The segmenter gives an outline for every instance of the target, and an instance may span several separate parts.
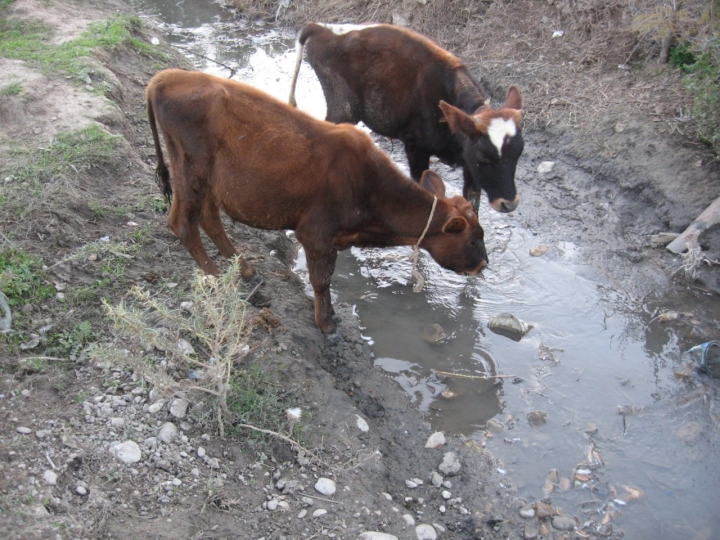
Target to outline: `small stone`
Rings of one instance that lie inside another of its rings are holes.
[[[369,431],[369,426],[367,422],[360,416],[356,415],[357,419],[356,424],[359,430],[365,433]]]
[[[269,511],[273,511],[277,509],[278,503],[279,502],[277,499],[273,499],[267,502],[267,508]]]
[[[367,531],[369,532],[364,532],[359,535],[359,540],[399,540],[396,536],[386,533],[371,531]]]
[[[111,419],[110,423],[113,428],[120,428],[124,426],[125,422],[124,418],[120,417],[115,417]]]
[[[88,492],[86,488],[82,486],[77,486],[75,491],[76,491],[77,494],[81,496],[86,496]]]
[[[195,350],[189,342],[181,338],[176,343],[177,348],[181,354],[188,356],[195,354]]]
[[[416,527],[415,530],[418,540],[437,540],[437,533],[434,528],[430,525],[426,524],[421,524]]]
[[[453,452],[447,452],[444,456],[442,463],[438,466],[438,470],[442,473],[448,476],[452,476],[457,474],[460,470],[461,466],[460,461],[457,455]]]
[[[218,469],[220,468],[219,459],[217,458],[208,458],[206,464],[212,469]]]
[[[446,500],[450,499],[452,497],[451,492],[447,491],[448,490],[443,490],[441,493],[442,498]]]
[[[532,411],[527,414],[527,418],[530,425],[534,427],[542,426],[546,423],[547,413],[543,411]]]
[[[192,468],[190,472],[191,475],[195,477],[199,477],[199,469],[197,468]]]
[[[552,507],[546,503],[540,502],[535,502],[535,509],[537,517],[541,519],[549,517],[554,515],[554,511]]]
[[[171,422],[167,422],[162,425],[157,434],[157,438],[161,441],[165,443],[171,443],[176,438],[178,434],[178,430],[176,426]]]
[[[114,454],[119,460],[127,464],[139,462],[142,456],[140,449],[136,442],[129,440],[110,448],[110,452]]]
[[[411,480],[407,480],[405,481],[406,487],[408,487],[410,489],[414,489],[418,487],[418,484],[415,482]]]
[[[312,515],[313,518],[317,518],[326,514],[327,514],[327,510],[325,509],[318,509],[314,511]]]
[[[206,451],[203,446],[202,448],[201,446],[197,448],[197,456],[201,458],[202,458],[206,455]]]
[[[336,485],[334,481],[327,478],[319,478],[314,487],[320,493],[326,496],[332,496],[336,491]]]
[[[519,509],[519,514],[522,518],[527,519],[531,519],[535,517],[535,510],[532,505],[529,505],[529,504],[524,506]]]
[[[433,486],[437,488],[441,486],[443,482],[443,477],[438,472],[434,471],[433,470],[431,477],[431,482]]]
[[[392,501],[392,495],[386,492],[381,492],[381,494],[386,500],[391,501]]]
[[[551,531],[550,527],[545,523],[541,523],[539,528],[540,530],[540,534],[544,536],[549,536],[549,535]]]
[[[158,400],[158,401],[152,404],[148,407],[148,411],[149,413],[154,414],[160,411],[163,407],[166,401],[162,400]]]
[[[552,524],[553,528],[563,531],[570,531],[574,530],[577,525],[577,522],[575,518],[571,516],[555,516],[552,520]]]
[[[415,520],[412,515],[408,514],[404,514],[402,517],[407,526],[414,526],[415,524]]]
[[[539,257],[546,253],[549,249],[549,247],[545,245],[538,245],[533,247],[529,249],[529,254],[534,257]]]
[[[172,403],[170,409],[170,414],[174,417],[180,419],[184,418],[186,414],[187,410],[189,404],[187,400],[183,399],[175,399]]]
[[[193,310],[193,302],[189,301],[184,301],[180,303],[180,308],[185,311],[191,313]]]
[[[19,433],[22,434],[28,434],[32,433],[32,430],[26,427],[19,427],[15,430]]]
[[[443,432],[435,432],[426,440],[425,448],[433,449],[445,444],[446,444],[446,440]]]
[[[53,485],[53,486],[57,484],[57,475],[54,471],[48,470],[46,470],[43,475],[43,479],[47,485]]]
[[[545,174],[551,172],[555,164],[555,162],[549,161],[545,161],[541,163],[540,163],[537,169],[538,173],[543,174]]]
[[[297,518],[301,519],[305,517],[307,514],[307,510],[305,509],[303,509],[298,513]]]
[[[52,434],[52,430],[47,429],[49,430],[37,430],[35,434],[38,439],[43,439],[51,435]]]
[[[559,486],[561,491],[566,491],[570,489],[571,487],[571,483],[570,479],[566,477],[563,477],[559,479]]]

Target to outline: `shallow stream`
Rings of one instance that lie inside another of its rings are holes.
[[[547,496],[566,513],[589,518],[603,506],[620,511],[611,523],[629,538],[718,539],[720,527],[720,447],[720,399],[717,395],[717,382],[695,376],[677,377],[689,359],[681,354],[685,341],[656,316],[669,302],[679,311],[718,309],[717,301],[669,288],[644,297],[634,294],[643,284],[617,283],[623,269],[599,267],[586,253],[589,248],[561,239],[562,216],[536,216],[531,202],[544,196],[536,170],[541,150],[529,133],[518,173],[518,186],[522,200],[518,213],[499,215],[483,203],[479,218],[486,232],[491,264],[481,277],[465,278],[443,270],[424,253],[419,264],[427,285],[419,295],[411,292],[409,248],[352,250],[340,254],[333,282],[334,299],[354,305],[379,367],[390,374],[437,429],[462,434],[487,446],[498,461],[498,471],[530,502]],[[198,69],[248,82],[286,101],[295,57],[293,32],[267,25],[238,22],[224,9],[207,1],[141,0],[142,11],[160,17],[168,40],[181,47]],[[309,65],[302,66],[297,98],[300,108],[322,119],[326,113],[322,91]],[[511,313],[533,327],[519,342],[490,331],[489,319],[502,312]],[[461,173],[435,164],[453,194],[461,191]],[[401,145],[380,141],[383,148],[407,171]],[[565,172],[580,184],[593,181],[582,171],[565,164]],[[437,341],[422,337],[436,328],[439,324],[445,337]],[[551,249],[536,258],[528,252],[542,243]],[[302,252],[295,270],[305,272]],[[603,227],[603,218],[589,226]]]

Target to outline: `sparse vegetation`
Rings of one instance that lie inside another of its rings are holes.
[[[109,21],[91,24],[86,32],[79,38],[57,45],[48,42],[52,34],[51,30],[41,24],[18,20],[0,20],[0,56],[22,60],[48,71],[64,71],[83,83],[91,83],[91,66],[89,62],[93,50],[99,48],[110,48],[125,44],[135,48],[148,55],[157,55],[162,53],[133,36],[132,32],[140,28],[141,23],[138,17],[117,16]]]
[[[0,288],[7,297],[10,305],[14,306],[42,301],[52,296],[54,292],[53,287],[44,280],[40,262],[19,249],[11,247],[6,247],[0,253]]]
[[[0,88],[0,96],[14,96],[20,94],[22,91],[22,84],[18,82],[14,82],[4,86]]]

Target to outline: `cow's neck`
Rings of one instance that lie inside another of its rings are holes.
[[[470,74],[466,68],[454,70],[455,79],[452,91],[454,95],[453,105],[470,114],[474,113],[483,106],[484,106],[488,97],[480,85]]]

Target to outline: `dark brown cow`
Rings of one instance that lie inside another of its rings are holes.
[[[289,102],[296,106],[294,93],[304,47],[309,62],[318,76],[327,102],[327,120],[334,123],[362,121],[376,133],[401,140],[404,144],[412,177],[417,180],[428,167],[430,156],[435,155],[447,164],[464,167],[464,196],[478,209],[481,189],[486,191],[492,208],[501,212],[512,212],[519,203],[514,178],[517,163],[523,149],[521,129],[521,94],[515,85],[509,88],[504,106],[498,110],[488,107],[489,97],[461,60],[426,37],[407,29],[390,25],[327,25],[308,23],[299,34],[297,63],[293,76]]]
[[[158,158],[157,181],[167,198],[173,197],[167,224],[206,273],[217,274],[218,270],[201,243],[199,225],[227,258],[237,254],[222,226],[219,209],[238,222],[264,229],[293,229],[306,252],[310,279],[315,295],[315,321],[325,334],[336,330],[329,288],[338,250],[358,247],[415,245],[433,214],[421,245],[442,266],[460,273],[477,274],[488,262],[481,228],[469,203],[461,197],[446,198],[442,179],[428,170],[419,185],[403,175],[383,152],[376,148],[369,136],[353,126],[332,124],[312,118],[250,86],[198,72],[167,70],[155,74],[146,91],[148,113]],[[157,128],[163,134],[169,158],[169,171],[164,161]],[[249,279],[255,272],[246,261],[241,261],[243,277]],[[434,195],[438,200],[433,213]]]

